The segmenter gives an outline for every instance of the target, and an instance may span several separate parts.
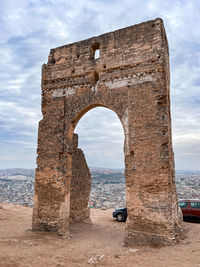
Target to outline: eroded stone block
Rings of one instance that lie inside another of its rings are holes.
[[[77,148],[78,142],[78,135],[74,133],[73,138],[73,142],[74,150],[72,154],[72,174],[70,190],[70,222],[90,221],[90,210],[88,206],[89,199],[91,188],[91,175],[88,167],[83,153],[82,150]]]

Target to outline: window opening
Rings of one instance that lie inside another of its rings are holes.
[[[95,50],[94,59],[98,59],[100,56],[100,49],[96,49],[98,50]]]
[[[100,43],[96,43],[94,44],[93,44],[91,48],[92,52],[92,57],[93,59],[97,59],[100,58]]]

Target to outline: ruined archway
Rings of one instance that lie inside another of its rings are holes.
[[[175,242],[179,225],[177,199],[174,177],[174,163],[171,138],[171,128],[169,86],[169,61],[168,46],[164,28],[161,18],[156,20],[143,23],[76,43],[52,49],[49,56],[48,63],[43,65],[42,72],[42,107],[43,119],[39,122],[38,145],[38,151],[35,188],[33,219],[33,229],[56,231],[59,235],[67,234],[69,230],[70,208],[70,189],[72,173],[71,168],[73,159],[72,155],[74,150],[73,130],[80,117],[91,108],[97,106],[103,106],[112,110],[117,114],[123,125],[125,134],[125,168],[127,207],[129,216],[126,225],[125,244],[140,243],[156,243]],[[94,56],[97,48],[100,52],[98,59]]]

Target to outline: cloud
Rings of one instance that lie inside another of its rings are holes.
[[[171,97],[173,136],[176,164],[177,169],[186,169],[199,168],[198,153],[200,126],[200,81],[199,77],[200,69],[200,28],[198,24],[200,8],[200,0],[174,0],[162,1],[156,0],[146,1],[126,0],[122,1],[118,0],[66,0],[29,0],[8,0],[0,2],[0,21],[1,25],[0,32],[0,56],[1,60],[0,69],[0,135],[1,145],[0,168],[13,167],[17,164],[23,167],[23,163],[35,166],[35,152],[37,136],[37,124],[41,117],[40,106],[40,98],[41,92],[40,88],[41,66],[48,59],[49,49],[84,39],[158,17],[163,18],[169,42],[171,69]],[[99,113],[97,108],[84,115],[88,118],[83,124],[78,123],[79,142],[85,151],[88,147],[88,161],[93,165],[102,166],[116,164],[116,168],[121,163],[116,160],[116,152],[123,161],[123,134],[119,120],[106,111]],[[25,153],[27,160],[19,162]],[[94,154],[99,155],[94,163]],[[104,153],[102,148],[105,143]],[[100,154],[105,156],[101,158]]]

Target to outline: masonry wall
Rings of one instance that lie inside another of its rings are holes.
[[[90,210],[88,206],[89,199],[91,188],[91,175],[85,159],[85,157],[82,150],[77,148],[78,144],[78,135],[74,133],[73,138],[74,150],[72,154],[72,175],[70,189],[70,223],[84,221],[90,222]]]
[[[42,66],[42,109],[43,119],[39,122],[37,167],[36,173],[35,196],[33,222],[33,229],[45,229],[57,231],[59,235],[69,232],[70,210],[70,187],[73,174],[73,132],[80,118],[89,110],[97,106],[104,106],[114,111],[118,116],[124,128],[125,140],[124,149],[125,163],[126,194],[128,214],[125,240],[126,244],[141,243],[175,243],[180,227],[180,222],[178,215],[177,197],[174,179],[174,164],[171,135],[170,99],[169,92],[169,62],[168,45],[162,19],[157,19],[78,42],[50,50],[48,63]],[[94,55],[96,49],[100,49],[100,58],[95,60]]]

